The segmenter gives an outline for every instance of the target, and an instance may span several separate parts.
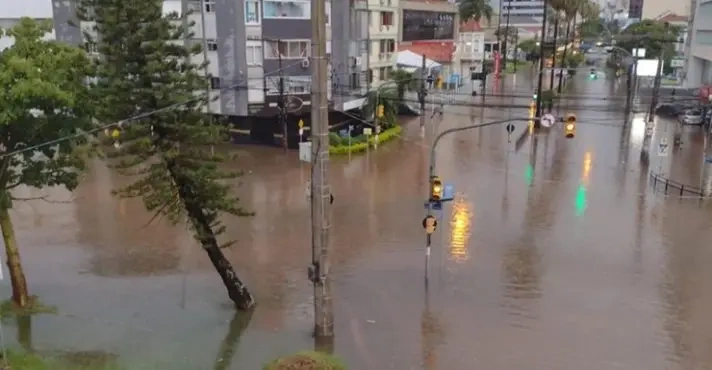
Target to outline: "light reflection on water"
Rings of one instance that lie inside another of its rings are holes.
[[[451,233],[450,234],[450,259],[456,262],[463,263],[470,259],[470,253],[468,243],[470,239],[471,232],[470,225],[473,217],[471,209],[471,204],[463,194],[457,194],[452,203],[452,214],[450,222]]]

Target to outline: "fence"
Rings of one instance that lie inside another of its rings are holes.
[[[686,196],[696,196],[701,198],[705,197],[704,193],[701,188],[696,187],[680,183],[669,179],[659,174],[651,172],[650,177],[654,191],[660,191],[667,195],[677,195],[681,197]]]

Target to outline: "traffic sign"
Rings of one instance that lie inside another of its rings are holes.
[[[445,184],[443,194],[441,201],[450,201],[454,199],[454,187],[453,185]]]
[[[311,142],[306,141],[308,142],[300,142],[299,145],[299,157],[300,161],[305,162],[311,163],[311,148],[312,150]]]
[[[666,157],[668,156],[668,152],[669,146],[666,138],[662,138],[660,142],[659,147],[658,155],[661,157]]]
[[[549,128],[553,126],[556,121],[555,115],[548,113],[541,117],[541,125],[547,128]]]
[[[300,137],[303,136],[304,132],[304,129],[303,128],[299,128],[298,133],[298,134]]]
[[[437,221],[436,217],[431,215],[427,215],[423,220],[422,223],[423,227],[428,235],[433,234],[437,227]]]
[[[372,135],[372,128],[365,128],[363,129],[363,133],[365,136],[369,136]]]
[[[509,134],[514,133],[512,132],[516,129],[515,128],[514,124],[510,123],[506,126],[506,129]]]
[[[304,126],[304,122],[303,119],[300,119],[298,122],[298,126],[301,130]]]

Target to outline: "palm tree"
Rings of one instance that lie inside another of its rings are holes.
[[[381,104],[384,108],[384,117],[379,120],[379,125],[385,129],[394,126],[397,120],[398,111],[398,107],[401,100],[398,95],[397,86],[381,86],[380,88],[367,92],[366,101],[362,109],[363,116],[367,119],[373,119],[375,116],[376,108]]]
[[[556,66],[556,56],[558,49],[558,42],[559,30],[560,26],[561,14],[566,4],[566,0],[549,0],[552,12],[554,27],[553,41],[554,49],[552,53],[552,70],[550,74],[550,89],[553,89],[554,81],[554,69]]]
[[[479,22],[483,17],[489,22],[491,22],[491,18],[493,14],[493,10],[490,4],[489,0],[460,0],[458,3],[458,8],[461,22],[466,22],[472,20]]]
[[[585,5],[591,1],[589,0],[563,0],[562,5],[562,11],[563,11],[566,23],[566,39],[562,59],[562,68],[567,59],[568,50],[568,46],[572,39],[570,34],[572,29],[575,29],[576,19],[577,15]],[[559,77],[557,92],[561,93],[563,86],[563,72]]]
[[[414,74],[403,69],[394,69],[390,74],[390,80],[394,82],[396,86],[397,97],[401,102],[405,97],[405,92],[408,90],[418,90],[420,81],[416,78],[415,78]]]

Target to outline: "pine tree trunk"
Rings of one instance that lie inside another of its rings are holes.
[[[10,276],[12,289],[12,300],[18,307],[25,308],[29,305],[29,297],[27,284],[21,262],[19,251],[15,237],[13,225],[7,208],[0,208],[0,226],[4,241],[8,268]]]
[[[253,308],[255,304],[254,299],[248,290],[245,284],[240,280],[231,264],[224,255],[218,243],[213,229],[200,204],[195,201],[196,197],[192,193],[191,180],[179,175],[175,162],[171,161],[167,161],[167,167],[178,188],[178,192],[180,197],[183,202],[188,217],[195,230],[196,237],[202,246],[220,277],[228,293],[229,298],[233,301],[237,309],[243,311],[249,310]]]

